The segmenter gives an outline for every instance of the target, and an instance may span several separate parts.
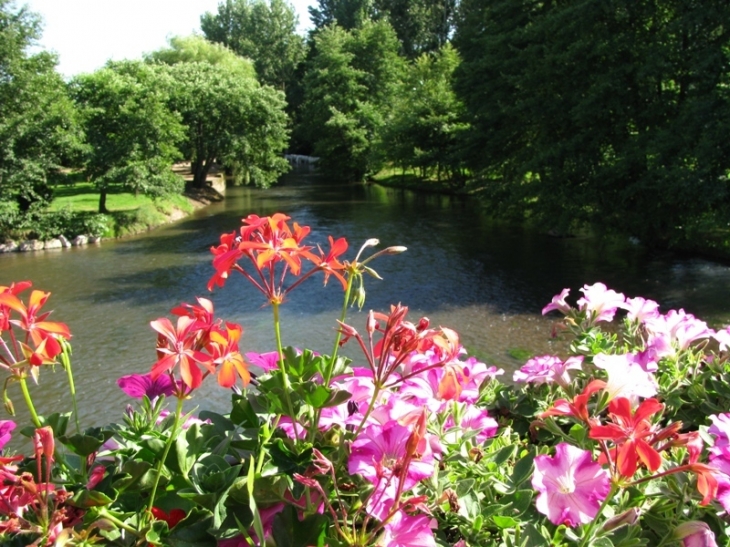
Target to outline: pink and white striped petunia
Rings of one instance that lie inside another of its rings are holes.
[[[555,456],[541,455],[534,459],[535,470],[532,479],[532,487],[539,492],[536,502],[536,509],[547,517],[555,525],[563,524],[572,527],[591,522],[597,514],[601,504],[610,491],[610,474],[598,464],[593,461],[591,453],[566,443],[558,443]]]

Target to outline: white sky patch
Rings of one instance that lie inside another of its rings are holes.
[[[80,73],[92,72],[101,67],[109,60],[140,59],[142,55],[167,46],[167,38],[178,35],[185,36],[200,32],[200,16],[206,12],[216,13],[220,0],[21,0],[16,2],[16,6],[27,5],[30,10],[40,14],[44,22],[43,32],[39,44],[41,48],[56,52],[59,57],[58,71],[67,78]],[[301,33],[311,26],[307,6],[316,4],[316,0],[290,0],[299,16],[299,29]]]

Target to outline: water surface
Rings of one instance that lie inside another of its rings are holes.
[[[260,295],[238,275],[211,295],[205,288],[212,271],[209,250],[221,233],[236,229],[245,215],[284,212],[300,224],[311,226],[310,243],[325,245],[328,235],[347,238],[351,246],[346,257],[351,259],[362,242],[375,236],[385,245],[406,245],[409,251],[401,255],[382,257],[372,264],[384,280],[367,279],[367,302],[363,312],[351,311],[348,321],[362,329],[367,309],[385,310],[398,301],[410,307],[412,321],[427,315],[433,324],[457,329],[465,346],[482,359],[510,370],[522,364],[513,355],[559,351],[561,346],[550,337],[556,317],[542,317],[539,310],[564,287],[571,287],[574,299],[582,285],[601,281],[629,296],[645,296],[659,301],[663,310],[682,307],[717,325],[730,319],[730,267],[711,262],[646,252],[639,247],[604,243],[590,238],[560,239],[491,222],[474,202],[448,196],[426,195],[374,186],[332,184],[309,173],[294,173],[272,189],[233,188],[225,201],[197,211],[193,216],[144,235],[85,248],[0,255],[0,285],[29,278],[37,288],[53,292],[47,308],[56,310],[51,318],[68,324],[73,334],[74,363],[83,425],[94,425],[119,420],[127,398],[114,384],[119,375],[148,371],[155,358],[155,334],[148,324],[182,302],[194,302],[196,295],[213,299],[218,316],[244,325],[243,351],[268,351],[274,349],[271,313]],[[298,288],[282,308],[284,343],[330,353],[334,326],[342,304],[342,289],[334,279],[324,288],[319,277]],[[33,390],[41,414],[70,409],[63,373],[43,369],[39,387]],[[230,396],[209,380],[192,403],[222,412]],[[20,412],[23,405],[15,385],[9,390]],[[351,347],[348,353],[357,360],[357,352]]]

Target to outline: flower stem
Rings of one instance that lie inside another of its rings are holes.
[[[332,352],[329,366],[326,371],[324,382],[325,387],[329,385],[337,356],[340,342],[342,337],[342,333],[339,329],[337,330]],[[348,280],[342,307],[340,318],[340,322],[344,322],[346,318],[347,307],[350,297],[353,281],[353,275],[348,276]]]
[[[299,439],[298,423],[294,411],[290,396],[292,389],[287,370],[283,352],[283,348],[280,329],[279,302],[273,302],[272,305],[274,324],[274,328],[277,348],[279,359],[279,368],[282,373],[284,393],[286,403],[290,419],[291,417],[295,439]]]
[[[176,437],[182,411],[184,397],[178,397],[178,399],[172,429],[165,445],[162,456],[158,463],[155,477],[147,509],[148,516],[150,515],[154,504],[158,487],[162,472],[162,469],[169,453],[171,447]]]
[[[62,343],[63,349],[61,356],[61,362],[67,373],[69,385],[69,389],[72,401],[76,432],[80,434],[80,425],[75,386],[70,359],[71,346],[64,340]]]
[[[25,376],[21,376],[19,379],[21,390],[25,401],[31,416],[31,419],[36,428],[42,427],[42,425],[34,406],[32,400],[27,384]]]
[[[328,366],[324,374],[323,383],[324,387],[329,387],[331,380],[342,336],[342,332],[338,329],[336,332],[333,348]],[[343,324],[346,318],[347,307],[350,297],[353,281],[353,276],[349,275],[348,278],[343,304],[339,321]],[[315,411],[310,433],[310,441],[313,442],[318,426],[319,421],[321,414],[321,408],[315,409]]]

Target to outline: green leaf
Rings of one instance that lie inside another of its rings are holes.
[[[93,507],[99,507],[111,504],[114,500],[103,493],[95,490],[90,491],[85,489],[78,492],[71,498],[70,503],[72,505],[79,508],[86,509]]]
[[[306,382],[300,385],[303,400],[314,408],[316,409],[323,408],[325,404],[330,398],[332,390],[329,388],[314,382]]]
[[[326,531],[328,527],[328,519],[323,515],[316,514],[308,516],[302,521],[298,520],[296,509],[289,505],[281,512],[276,515],[274,521],[272,534],[277,547],[323,547],[325,538]]]
[[[258,428],[260,424],[259,418],[248,399],[241,398],[233,404],[230,416],[230,419],[233,424],[246,428]]]
[[[89,428],[82,434],[75,434],[69,437],[65,436],[59,436],[58,439],[74,453],[82,457],[86,457],[95,452],[110,438],[113,436],[114,432],[109,430],[105,430],[101,428]]]
[[[492,518],[496,526],[502,529],[511,528],[515,528],[519,526],[520,522],[511,517],[499,516],[493,516]]]

